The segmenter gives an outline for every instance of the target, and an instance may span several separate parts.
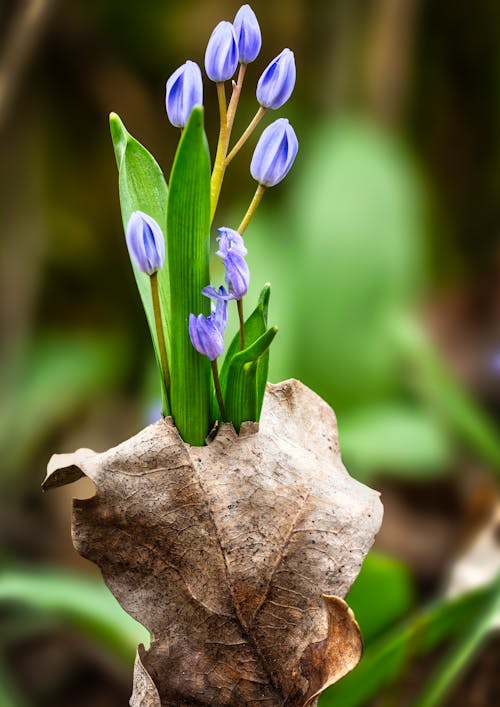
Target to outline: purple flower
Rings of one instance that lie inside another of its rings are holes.
[[[296,77],[296,71],[294,55],[290,49],[286,48],[270,63],[261,76],[258,82],[256,93],[258,101],[262,107],[272,109],[278,109],[288,100],[294,88]]]
[[[298,149],[298,143],[296,135],[288,120],[281,118],[270,124],[263,132],[258,142],[253,155],[250,167],[251,174],[259,183],[268,186],[273,186],[280,182],[286,176],[294,162]]]
[[[167,81],[166,86],[166,109],[169,120],[176,127],[184,127],[188,121],[192,109],[197,105],[202,105],[203,99],[203,88],[201,71],[199,67],[195,62],[188,60],[173,73]]]
[[[223,295],[225,291],[222,286],[217,294],[215,291],[216,305],[210,315],[206,318],[202,313],[196,317],[192,312],[189,316],[189,333],[192,345],[198,352],[206,356],[212,361],[219,357],[222,353],[224,348],[224,334],[227,322],[227,301]]]
[[[244,257],[237,250],[229,250],[223,261],[226,271],[225,279],[228,286],[229,293],[233,295],[235,299],[240,299],[247,293],[250,276],[249,269]]]
[[[231,78],[235,72],[239,59],[238,45],[233,25],[230,22],[222,21],[215,28],[209,40],[205,55],[205,67],[208,77],[215,82],[223,82]]]
[[[222,258],[224,258],[230,250],[239,252],[242,256],[246,256],[248,252],[244,244],[243,238],[236,230],[224,227],[220,227],[218,231],[220,235],[216,238],[219,244],[219,250],[215,253]]]
[[[234,28],[239,51],[239,59],[240,63],[247,64],[255,60],[260,51],[262,42],[260,28],[255,14],[248,4],[239,8],[234,20]]]
[[[126,240],[128,249],[132,259],[138,269],[150,276],[162,268],[165,257],[165,243],[162,231],[158,223],[151,217],[141,211],[135,211],[131,215],[127,225],[126,234]]]
[[[220,286],[218,291],[211,285],[202,288],[202,294],[208,297],[213,299],[227,301],[236,299],[234,295],[227,292],[223,286]]]

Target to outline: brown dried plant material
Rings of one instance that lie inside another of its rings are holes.
[[[59,486],[86,474],[97,488],[94,498],[74,501],[72,533],[76,549],[101,568],[105,581],[124,608],[151,631],[153,638],[149,651],[139,646],[134,677],[133,707],[189,707],[205,705],[269,707],[315,705],[320,692],[355,667],[363,651],[358,626],[343,598],[354,580],[380,526],[383,510],[377,493],[349,477],[340,458],[335,417],[330,407],[300,382],[292,380],[268,387],[259,430],[254,423],[245,423],[238,437],[230,424],[224,424],[206,447],[191,447],[183,443],[171,421],[159,421],[122,444],[100,455],[84,448],[71,455],[56,455],[51,459],[44,489]]]

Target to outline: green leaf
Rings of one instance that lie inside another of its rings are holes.
[[[484,642],[490,632],[498,626],[500,618],[500,584],[497,583],[498,591],[491,596],[484,604],[482,611],[476,621],[464,631],[450,652],[446,655],[414,704],[414,707],[440,707],[453,685],[462,674]]]
[[[353,671],[339,682],[326,690],[319,702],[319,707],[363,707],[376,695],[381,694],[382,689],[398,678],[411,659],[428,653],[445,638],[467,631],[471,623],[477,620],[498,590],[494,584],[451,600],[447,599],[437,602],[432,606],[421,611],[408,623],[389,632],[367,647],[360,663]]]
[[[377,472],[391,473],[405,476],[421,478],[441,473],[452,460],[452,450],[448,433],[446,428],[431,410],[399,401],[388,401],[364,406],[345,414],[339,424],[339,431],[343,457],[348,467],[355,471],[356,478],[365,480]]]
[[[119,174],[119,189],[123,226],[125,231],[131,215],[135,210],[140,210],[154,218],[160,226],[165,237],[167,232],[166,210],[167,206],[167,185],[159,165],[149,152],[136,140],[128,132],[117,114],[110,113],[110,127]],[[131,259],[132,266],[152,337],[158,368],[161,373],[161,366],[151,293],[150,277],[139,270]],[[170,352],[169,333],[170,293],[168,267],[163,267],[158,274],[158,283],[163,325],[166,340],[167,356]],[[162,386],[163,414],[169,414],[166,390],[161,376]]]
[[[25,700],[21,695],[17,687],[14,683],[11,677],[7,665],[0,654],[0,704],[3,707],[27,707],[27,704]]]
[[[229,364],[224,402],[225,404],[227,418],[233,425],[238,432],[243,421],[257,421],[260,390],[258,390],[258,363],[261,357],[266,354],[277,332],[277,328],[273,327],[268,330],[248,347],[233,356]]]
[[[414,319],[407,317],[394,317],[390,324],[395,342],[405,359],[412,366],[413,375],[411,379],[417,391],[423,399],[447,425],[459,434],[471,447],[475,448],[485,461],[498,473],[500,472],[500,436],[492,420],[473,400],[461,386],[447,367],[425,332]]]
[[[0,573],[0,605],[8,603],[19,603],[48,615],[60,617],[101,644],[126,663],[131,664],[138,643],[149,643],[149,632],[123,610],[102,581],[93,581],[56,570],[8,570]]]
[[[413,157],[401,141],[369,122],[347,116],[315,127],[314,136],[301,163],[301,168],[293,177],[281,224],[275,223],[274,241],[281,238],[281,250],[295,248],[295,258],[289,264],[288,283],[298,283],[287,292],[287,324],[282,334],[294,356],[290,363],[295,374],[334,406],[340,420],[346,411],[391,395],[400,388],[395,346],[384,326],[387,310],[412,308],[425,276],[426,193]]]
[[[364,642],[368,644],[383,631],[387,629],[409,612],[413,605],[415,596],[414,584],[409,570],[402,562],[372,550],[365,560],[360,573],[346,598],[347,602],[354,612],[361,629]]]
[[[268,320],[268,312],[271,290],[270,284],[266,283],[259,296],[258,302],[256,307],[251,314],[245,321],[245,339],[246,347],[252,344],[267,330]],[[268,375],[269,363],[269,352],[268,350],[258,359],[256,378],[257,383],[256,400],[256,421],[259,420]],[[220,374],[221,388],[224,395],[226,389],[227,379],[230,364],[235,355],[240,351],[240,344],[239,331],[237,331],[231,342],[226,354]]]
[[[113,387],[125,376],[130,363],[129,348],[124,338],[112,332],[97,334],[65,332],[45,332],[17,356],[15,361],[0,370],[0,453],[2,461],[2,473],[0,477],[0,487],[8,487],[13,475],[24,469],[28,472],[32,469],[28,463],[46,437],[51,434],[57,426],[64,424],[96,396]]]
[[[170,369],[171,373],[171,411],[178,430],[184,441],[193,445],[203,445],[209,430],[210,420],[210,364],[208,358],[198,353],[192,346],[188,332],[189,313],[209,315],[210,301],[200,293],[209,282],[210,180],[210,157],[203,122],[203,110],[195,107],[182,134],[171,173],[167,219],[169,272],[171,276],[170,286],[172,303],[170,335],[171,339]]]

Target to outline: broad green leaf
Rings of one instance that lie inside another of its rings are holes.
[[[313,139],[301,161],[301,168],[290,181],[291,190],[282,223],[276,223],[272,240],[282,237],[281,249],[294,248],[295,256],[288,273],[288,319],[283,329],[283,337],[289,337],[288,348],[296,354],[292,369],[297,376],[334,406],[340,419],[352,407],[391,397],[400,387],[397,364],[397,350],[384,325],[388,311],[412,307],[423,281],[426,216],[424,188],[412,156],[394,136],[365,121],[348,117],[316,127]]]
[[[167,229],[166,209],[167,205],[167,185],[158,163],[143,146],[129,134],[118,115],[110,113],[110,127],[119,174],[119,189],[123,226],[125,232],[131,214],[138,209],[151,216],[157,221],[166,237]],[[131,259],[133,270],[146,315],[152,338],[159,371],[161,371],[160,357],[152,303],[150,277],[139,270]],[[158,282],[167,355],[170,351],[169,333],[170,291],[168,269],[166,264],[158,274]],[[163,414],[169,414],[166,392],[161,375],[162,386]]]
[[[200,293],[209,282],[210,174],[210,157],[203,122],[203,110],[195,107],[182,134],[171,173],[168,201],[167,229],[168,233],[168,255],[172,309],[170,330],[171,342],[170,368],[171,372],[171,412],[178,430],[184,441],[193,445],[203,445],[209,430],[210,420],[210,364],[208,358],[198,353],[192,346],[188,331],[189,313],[209,315],[210,301]]]
[[[271,290],[271,286],[267,283],[262,290],[259,297],[258,304],[249,317],[245,320],[245,343],[247,347],[252,344],[267,330],[268,316],[268,310]],[[257,363],[255,400],[256,414],[255,421],[259,420],[268,375],[269,363],[269,349],[259,359]],[[229,368],[231,362],[234,357],[240,350],[240,344],[239,331],[237,331],[227,351],[221,371],[220,376],[222,392],[225,393]]]
[[[353,671],[339,682],[326,690],[319,702],[319,707],[364,707],[376,695],[393,682],[407,666],[409,660],[428,653],[444,639],[468,630],[471,623],[477,620],[498,590],[494,584],[488,586],[451,600],[447,599],[441,600],[430,607],[422,610],[404,625],[392,630],[368,646],[360,663]]]
[[[368,644],[383,631],[387,629],[409,612],[414,603],[415,595],[414,585],[409,570],[402,562],[372,550],[365,560],[360,573],[346,598],[347,602],[354,612],[361,629],[364,642]]]
[[[277,332],[277,328],[273,327],[268,330],[252,344],[232,357],[228,368],[227,381],[224,400],[227,419],[232,422],[235,429],[238,433],[242,422],[257,420],[257,410],[258,398],[257,383],[258,361],[268,350]]]
[[[442,472],[452,460],[452,449],[447,429],[432,411],[422,406],[395,401],[367,405],[343,416],[339,423],[339,431],[343,457],[348,468],[354,470],[357,479],[367,479],[376,472],[390,473],[421,478]]]
[[[19,603],[52,616],[60,617],[100,643],[121,659],[131,664],[138,643],[149,643],[149,632],[125,612],[102,582],[93,581],[56,570],[7,570],[0,573],[0,606],[9,603]]]

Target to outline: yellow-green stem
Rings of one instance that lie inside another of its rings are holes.
[[[229,139],[227,121],[227,112],[225,90],[225,86],[223,82],[216,82],[220,116],[220,127],[219,136],[214,166],[211,178],[211,203],[210,222],[212,222],[217,206],[225,170],[225,158]]]
[[[259,184],[253,198],[243,219],[237,231],[242,235],[246,229],[258,206],[263,196],[266,189],[265,185]]]
[[[219,376],[217,363],[217,359],[211,361],[211,365],[213,376],[215,389],[219,407],[222,420],[225,421],[226,417],[221,388]]]
[[[243,299],[241,298],[237,300],[237,306],[239,319],[240,333],[240,349],[244,351],[245,345],[245,331],[244,320],[243,303]]]
[[[246,70],[246,64],[240,64],[237,82],[233,86],[233,90],[227,113],[228,144],[236,112],[237,107],[241,92]]]
[[[227,167],[232,160],[239,151],[260,121],[264,115],[267,110],[261,106],[248,126],[242,135],[229,153],[225,159],[225,167]]]
[[[170,373],[168,363],[162,319],[161,309],[158,286],[157,271],[150,276],[150,279],[153,308],[160,358],[162,373],[165,385],[168,403],[170,408]]]

